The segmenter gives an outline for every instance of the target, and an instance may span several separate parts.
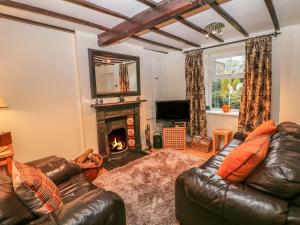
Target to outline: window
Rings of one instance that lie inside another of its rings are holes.
[[[219,109],[225,104],[231,105],[231,109],[236,109],[237,111],[240,107],[240,102],[241,98],[244,78],[245,56],[243,55],[233,55],[235,56],[219,58],[214,58],[213,63],[214,70],[213,71],[211,93],[211,107],[214,109]]]

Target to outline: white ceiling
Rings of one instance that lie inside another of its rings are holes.
[[[252,34],[275,30],[266,7],[264,0],[231,0],[221,6],[242,25],[250,35]],[[82,19],[111,28],[124,20],[89,9],[61,0],[14,0],[19,2],[43,8],[64,14]],[[20,17],[76,30],[97,34],[102,33],[99,30],[85,26],[25,11],[3,6],[0,5],[0,13],[4,13]],[[245,37],[236,30],[212,9],[200,13],[188,18],[188,20],[203,28],[208,24],[216,21],[225,23],[225,27],[222,38],[227,42],[236,39],[244,38]],[[300,0],[273,0],[279,18],[279,22],[281,27],[297,24],[300,24]],[[118,12],[130,17],[148,8],[147,6],[135,0],[87,0],[91,2]],[[203,46],[207,46],[217,44],[215,40],[206,38],[201,34],[193,30],[178,22],[162,27],[163,30]],[[188,45],[151,32],[142,35],[142,37],[183,49],[192,48]],[[130,43],[152,49],[166,51],[173,51],[130,39],[126,39],[124,42]],[[158,3],[162,0],[153,0]]]

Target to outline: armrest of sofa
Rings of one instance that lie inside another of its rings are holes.
[[[194,168],[181,175],[181,180],[184,184],[184,188],[186,195],[189,199],[197,204],[210,210],[238,224],[247,225],[281,225],[285,222],[288,211],[288,202],[284,200],[274,197],[248,187],[242,184],[234,184],[222,179],[222,178],[207,171],[199,168]]]
[[[97,225],[101,224],[106,225],[126,225],[125,206],[123,200],[116,194],[112,192],[96,189],[87,193],[75,200],[63,206],[58,210],[55,213],[56,220],[59,221],[59,224],[84,224]]]
[[[116,194],[112,192],[106,191],[100,189],[96,189],[87,193],[75,200],[71,202],[64,205],[60,208],[51,214],[46,215],[37,219],[27,225],[60,225],[65,224],[82,225],[86,224],[93,225],[126,225],[125,206],[123,200]]]

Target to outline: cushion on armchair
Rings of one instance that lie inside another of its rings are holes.
[[[31,212],[39,216],[47,214],[62,206],[62,200],[58,189],[54,183],[45,175],[37,169],[21,163],[15,161],[13,164],[12,171],[13,185],[15,192]]]

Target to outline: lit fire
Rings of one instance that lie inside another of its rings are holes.
[[[123,150],[125,146],[125,144],[118,140],[117,139],[116,137],[115,137],[113,142],[111,143],[112,147],[117,149],[118,150]]]

